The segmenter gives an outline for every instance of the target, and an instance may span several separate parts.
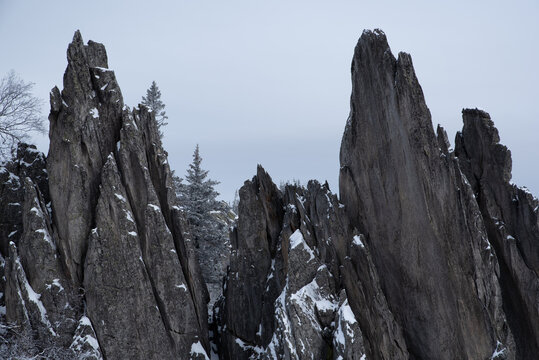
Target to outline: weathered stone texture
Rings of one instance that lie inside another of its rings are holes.
[[[464,125],[462,132],[458,133],[455,140],[455,153],[458,157],[463,171],[470,183],[480,208],[488,234],[489,244],[495,251],[500,264],[500,281],[504,303],[504,310],[510,327],[514,335],[517,346],[517,357],[523,359],[532,358],[539,353],[539,245],[538,200],[532,196],[526,188],[520,188],[511,183],[511,152],[499,142],[498,132],[488,114],[482,110],[472,109],[464,109],[463,114]]]
[[[460,173],[453,156],[441,151],[432,127],[430,113],[427,107],[409,55],[400,52],[397,60],[393,57],[385,36],[380,30],[364,32],[356,46],[352,67],[352,89],[350,114],[343,137],[341,148],[340,194],[352,224],[364,234],[380,278],[381,285],[391,310],[402,327],[408,348],[412,357],[445,359],[464,358],[486,358],[492,355],[498,341],[507,346],[507,355],[514,356],[511,334],[504,322],[500,290],[496,275],[499,271],[496,256],[493,251],[486,249],[488,244],[487,235],[469,185]]]

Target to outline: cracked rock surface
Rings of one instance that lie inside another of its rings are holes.
[[[85,44],[77,31],[68,49],[63,89],[53,88],[50,97],[50,148],[48,158],[28,144],[20,144],[13,159],[0,165],[0,340],[0,358],[110,359],[358,359],[534,359],[539,352],[539,201],[528,191],[511,183],[511,153],[502,143],[490,115],[480,109],[463,109],[463,130],[456,135],[454,151],[443,128],[435,130],[409,54],[393,55],[382,30],[365,31],[357,43],[352,63],[352,89],[350,115],[346,123],[340,151],[339,197],[330,191],[329,185],[312,180],[306,186],[286,185],[280,190],[262,167],[241,187],[238,217],[230,236],[230,263],[223,282],[223,294],[214,306],[212,328],[208,329],[208,295],[197,256],[204,257],[205,272],[213,262],[220,273],[225,266],[204,245],[197,250],[189,237],[189,226],[176,199],[166,153],[162,147],[154,115],[142,106],[132,109],[125,106],[114,72],[109,69],[105,46],[91,41]],[[210,275],[212,286],[219,282],[219,274]]]

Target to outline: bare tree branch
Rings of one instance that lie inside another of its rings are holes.
[[[18,142],[26,140],[32,132],[45,133],[45,128],[41,114],[41,109],[42,101],[38,98],[32,95],[32,91],[34,84],[30,82],[25,82],[12,70],[0,80],[0,159],[7,157],[13,150]]]

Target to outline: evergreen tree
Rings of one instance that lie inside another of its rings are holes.
[[[180,202],[186,213],[189,222],[196,246],[199,247],[201,241],[211,241],[222,237],[223,229],[223,222],[215,215],[219,212],[228,210],[225,203],[217,200],[218,193],[214,188],[219,182],[207,178],[209,172],[201,167],[202,158],[200,155],[199,147],[197,144],[193,156],[193,160],[188,169],[185,179],[187,183],[183,184],[183,179],[175,178],[176,189]]]
[[[169,124],[165,121],[169,118],[164,110],[165,106],[161,99],[161,92],[158,87],[155,81],[153,81],[150,87],[147,91],[146,96],[142,98],[142,104],[144,105],[154,113],[161,138],[163,137],[163,133],[161,127],[168,125]]]
[[[192,162],[187,170],[185,181],[175,176],[173,178],[175,183],[177,196],[190,225],[190,237],[194,244],[203,277],[206,283],[210,297],[208,308],[210,312],[214,303],[222,293],[222,280],[226,273],[230,254],[229,227],[234,220],[234,215],[226,202],[217,200],[218,193],[214,188],[219,182],[209,179],[208,172],[201,167],[202,158],[200,155],[199,146],[197,145],[194,152]]]

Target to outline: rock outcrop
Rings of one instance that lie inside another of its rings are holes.
[[[401,52],[396,60],[392,54],[383,31],[364,31],[356,47],[352,67],[352,89],[350,114],[343,137],[341,148],[340,195],[352,224],[363,233],[381,280],[381,286],[389,305],[403,331],[407,346],[412,357],[425,359],[490,358],[500,342],[506,349],[506,355],[513,357],[515,352],[512,336],[503,313],[501,291],[498,280],[499,269],[496,252],[489,246],[489,238],[470,184],[461,172],[454,154],[448,152],[444,137],[435,135],[428,110],[409,55]]]
[[[48,188],[44,155],[36,151],[35,147],[20,145],[17,157],[6,166],[19,174],[10,173],[10,197],[15,196],[20,202],[20,223],[11,222],[12,232],[2,240],[8,243],[8,251],[5,258],[5,285],[4,291],[5,317],[2,322],[7,325],[3,336],[10,339],[11,349],[0,349],[0,355],[15,358],[35,355],[40,353],[44,356],[63,358],[72,358],[78,356],[85,356],[90,359],[100,359],[101,355],[98,349],[89,349],[83,345],[96,340],[92,328],[87,328],[85,338],[80,340],[81,348],[70,349],[83,304],[78,292],[65,275],[57,250],[54,230],[50,215],[50,203],[46,203]],[[10,338],[10,332],[18,335]]]
[[[259,166],[257,175],[240,189],[239,218],[231,237],[232,251],[230,267],[224,289],[224,297],[216,310],[219,328],[221,356],[225,359],[245,359],[250,358],[269,359],[284,358],[296,359],[327,358],[337,359],[384,358],[407,358],[406,346],[400,328],[388,308],[368,250],[348,221],[342,206],[326,186],[312,180],[306,188],[287,185],[283,195],[277,188],[267,173]]]
[[[481,211],[488,235],[489,242],[495,250],[500,266],[500,281],[507,320],[514,335],[517,346],[517,357],[523,359],[531,359],[539,354],[539,232],[538,214],[539,203],[526,188],[520,188],[510,183],[511,175],[511,153],[506,147],[500,144],[498,132],[488,114],[481,110],[465,109],[463,113],[464,126],[462,132],[458,133],[455,140],[455,153],[459,158],[462,170],[470,182]]]
[[[453,151],[441,126],[435,131],[409,54],[392,55],[383,31],[365,31],[357,43],[353,59],[351,108],[341,144],[340,199],[326,185],[311,180],[306,187],[287,185],[280,191],[260,165],[255,176],[240,189],[239,215],[230,236],[230,264],[208,329],[208,293],[202,274],[215,287],[228,254],[217,260],[215,243],[195,248],[184,216],[177,202],[170,170],[153,114],[142,106],[132,109],[126,107],[103,45],[91,41],[85,46],[78,31],[70,45],[63,89],[51,91],[50,150],[47,159],[32,146],[21,144],[14,159],[0,166],[0,358],[41,357],[60,359],[291,359],[533,359],[539,352],[539,201],[526,190],[511,183],[511,157],[486,111],[463,110],[464,128],[457,134]],[[204,257],[202,272],[197,257]]]
[[[499,143],[497,132],[487,114],[477,110],[464,110],[464,132],[457,134],[456,151],[451,150],[445,131],[440,127],[434,132],[428,110],[409,55],[404,53],[394,59],[383,31],[364,31],[357,45],[352,65],[351,111],[342,140],[340,183],[341,204],[328,188],[311,181],[306,188],[287,186],[282,194],[262,169],[240,189],[239,220],[231,238],[232,256],[222,299],[217,309],[220,354],[226,359],[301,359],[305,358],[432,359],[531,359],[537,354],[538,302],[536,258],[538,253],[537,200],[525,190],[510,184],[510,153]]]
[[[38,151],[35,146],[23,143],[19,143],[16,154],[12,160],[0,165],[0,254],[5,258],[8,254],[10,241],[17,243],[22,235],[23,229],[23,216],[22,208],[24,201],[24,178],[29,177],[38,187],[43,197],[43,201],[48,204],[50,200],[48,188],[48,179],[47,172],[45,168],[46,162],[44,154]]]
[[[177,203],[166,153],[162,148],[154,116],[143,107],[131,110],[125,106],[113,71],[108,69],[107,56],[103,45],[90,41],[86,46],[77,31],[67,51],[68,64],[64,77],[64,90],[51,90],[50,137],[51,142],[45,170],[44,156],[38,155],[33,163],[25,158],[34,152],[28,146],[13,164],[20,174],[7,167],[1,173],[12,182],[3,187],[1,201],[24,203],[21,213],[3,224],[0,241],[4,249],[6,283],[5,288],[6,320],[10,325],[28,330],[36,340],[35,347],[38,352],[55,347],[71,350],[72,357],[145,359],[206,358],[209,348],[206,305],[208,297],[193,248],[187,235],[187,224]],[[35,164],[49,179],[40,177],[22,168]]]

